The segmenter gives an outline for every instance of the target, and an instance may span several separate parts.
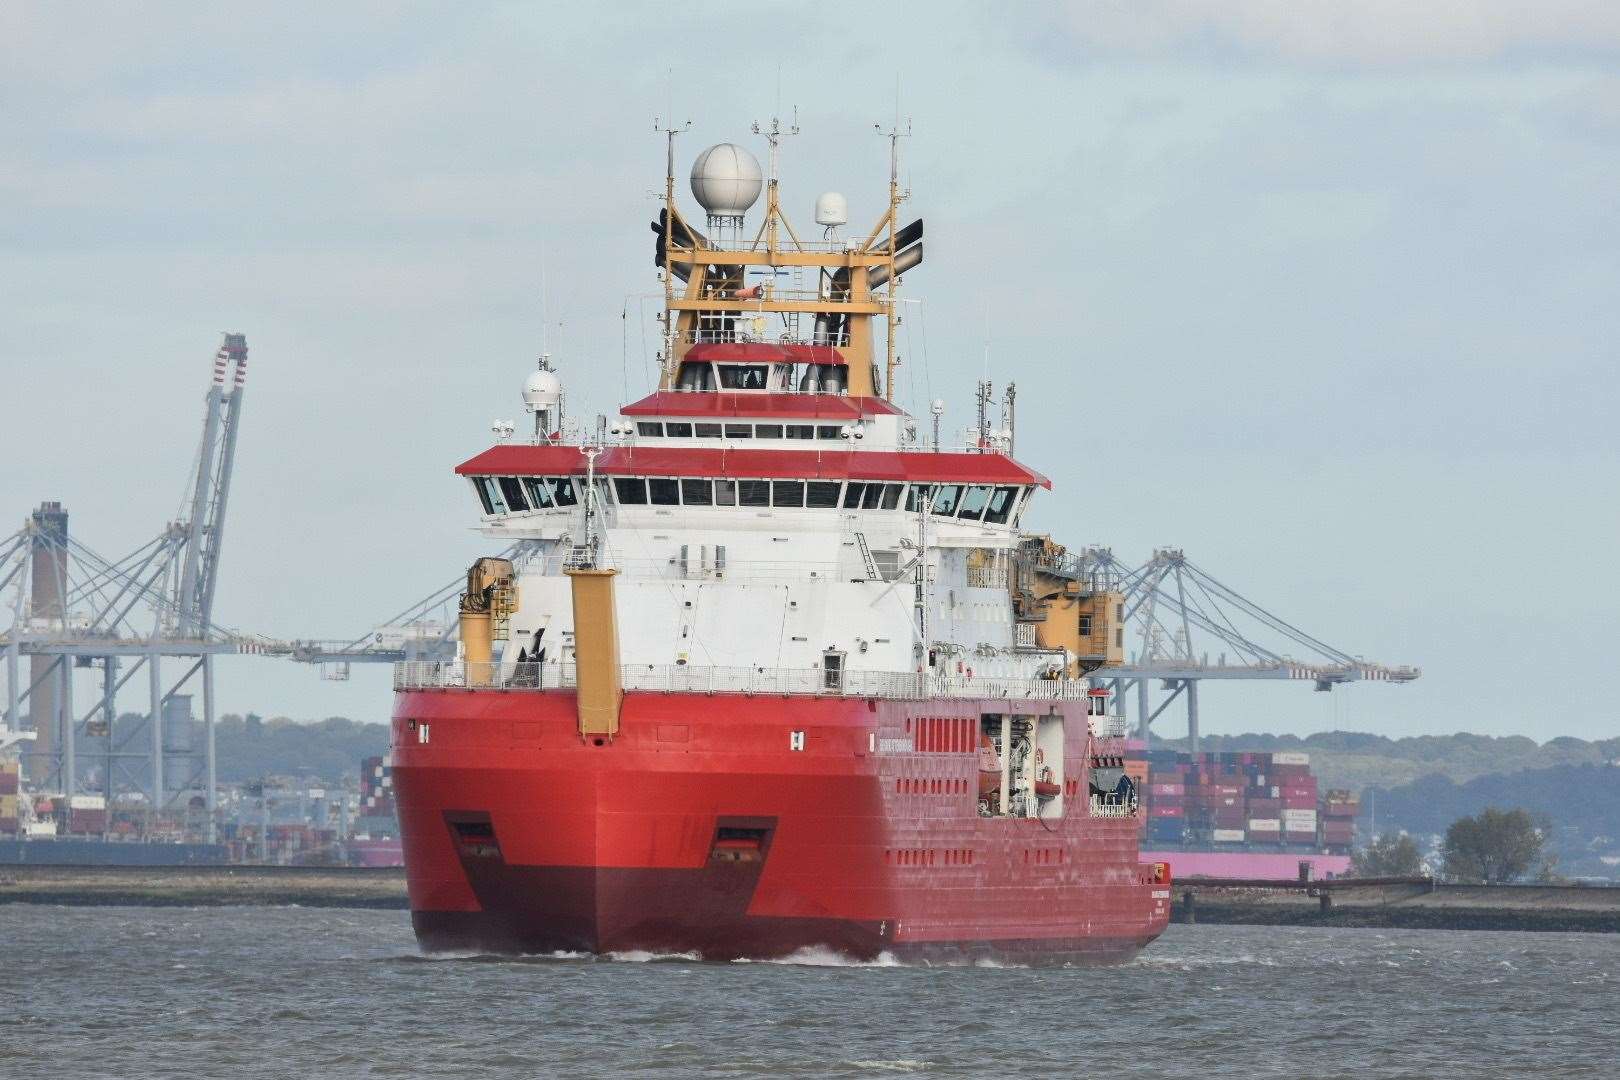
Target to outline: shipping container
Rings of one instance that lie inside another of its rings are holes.
[[[1264,819],[1250,819],[1247,824],[1251,833],[1258,832],[1281,833],[1282,823],[1279,819],[1271,818]]]
[[[1245,830],[1240,829],[1217,829],[1212,832],[1211,839],[1217,843],[1242,843],[1246,838]]]
[[[1273,752],[1270,759],[1274,765],[1297,766],[1309,766],[1309,754],[1300,752]]]

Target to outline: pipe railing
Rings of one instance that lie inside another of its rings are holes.
[[[1024,700],[1077,700],[1087,696],[1087,686],[1083,681],[930,675],[912,672],[850,671],[829,674],[821,668],[714,667],[689,665],[622,665],[622,687],[631,692],[826,696],[904,700],[953,698]],[[405,661],[394,664],[395,690],[439,690],[482,689],[515,691],[572,689],[577,687],[577,672],[574,664],[477,662]]]

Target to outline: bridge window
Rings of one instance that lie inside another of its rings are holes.
[[[985,523],[1000,524],[1005,524],[1016,501],[1017,488],[1008,486],[996,487],[990,499],[984,518]]]
[[[814,425],[791,425],[785,425],[784,432],[784,437],[790,439],[813,439],[815,432]]]
[[[649,500],[652,505],[679,505],[679,486],[677,480],[670,478],[655,477],[648,479]]]
[[[715,504],[722,506],[737,506],[737,481],[728,479],[720,479],[715,481]]]
[[[664,435],[663,424],[660,422],[637,422],[637,432],[639,436],[660,437]]]
[[[683,504],[687,506],[711,506],[714,501],[712,480],[706,479],[681,479],[680,484]]]
[[[486,515],[497,513],[489,491],[486,486],[488,478],[476,477],[473,481],[473,487],[478,496]]]
[[[768,507],[770,503],[770,482],[761,480],[740,480],[738,484],[740,505],[746,507]]]
[[[763,365],[733,365],[717,364],[721,389],[748,390],[763,390],[767,388],[767,367]]]
[[[517,477],[499,477],[499,484],[507,506],[513,512],[523,512],[529,509],[528,503],[524,496],[521,484]]]
[[[847,509],[859,509],[863,492],[867,485],[863,482],[850,481],[846,486],[843,503],[843,507]]]
[[[613,480],[616,489],[619,505],[645,505],[647,501],[646,479],[640,478],[619,477]]]
[[[553,496],[555,505],[560,508],[575,506],[579,502],[574,480],[568,477],[560,477],[554,479]]]
[[[724,426],[725,437],[733,439],[744,439],[751,438],[753,434],[753,428],[751,424],[733,424],[729,423]]]
[[[553,501],[550,483],[546,478],[538,477],[529,477],[524,479],[524,484],[527,492],[530,505],[535,509],[540,510],[553,508]]]
[[[835,481],[812,481],[807,484],[807,492],[806,505],[812,508],[832,508],[838,505],[840,483]]]
[[[959,518],[977,520],[981,518],[985,507],[989,499],[991,489],[985,486],[975,485],[967,488],[962,498],[957,515]]]
[[[669,422],[665,424],[666,437],[679,438],[690,438],[693,434],[693,425],[688,422]]]
[[[803,508],[805,504],[805,481],[785,481],[779,480],[772,483],[773,495],[773,505],[777,507],[788,507]]]
[[[933,514],[944,516],[953,516],[963,490],[961,485],[945,484],[935,488],[931,510]]]
[[[906,512],[915,514],[930,502],[932,497],[932,488],[928,485],[912,485],[907,489],[906,502]]]
[[[779,439],[784,437],[783,432],[783,426],[775,424],[757,424],[755,430],[755,437],[763,439],[769,438],[774,439]]]
[[[893,510],[898,507],[905,485],[901,484],[885,484],[880,508],[884,510]]]
[[[504,514],[509,512],[497,480],[493,477],[481,477],[480,482],[485,504],[490,508],[489,512],[495,514]]]
[[[696,423],[695,428],[696,438],[720,438],[722,435],[722,426],[717,423]]]
[[[841,436],[841,427],[837,425],[820,425],[816,427],[816,437],[819,439],[839,439]]]

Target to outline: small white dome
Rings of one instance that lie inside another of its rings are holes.
[[[555,408],[562,400],[562,384],[556,373],[550,370],[537,370],[529,375],[525,380],[522,393],[525,406],[531,411]]]
[[[704,150],[695,161],[691,175],[692,194],[710,215],[740,217],[758,200],[763,184],[763,175],[759,162],[748,150],[736,144],[722,143]]]
[[[843,195],[837,192],[825,192],[818,197],[815,204],[815,221],[822,226],[842,226],[848,223],[848,210],[847,201]]]

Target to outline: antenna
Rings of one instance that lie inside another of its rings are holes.
[[[655,116],[654,131],[666,135],[666,179],[664,197],[664,223],[663,237],[665,304],[663,317],[664,329],[664,344],[660,364],[662,375],[661,382],[667,385],[673,378],[675,324],[670,314],[674,298],[674,276],[671,270],[670,246],[675,220],[674,195],[675,176],[674,165],[675,137],[691,128],[690,119],[676,127],[673,120],[666,124]]]
[[[899,321],[897,305],[899,282],[895,267],[897,219],[899,204],[909,197],[909,192],[902,192],[899,185],[899,139],[911,136],[911,123],[909,119],[901,126],[898,75],[896,85],[895,115],[891,128],[885,132],[881,124],[874,124],[874,128],[890,141],[889,207],[886,216],[888,232],[887,250],[888,260],[887,294],[886,298],[887,316],[886,364],[883,391],[886,400],[894,400],[895,369],[898,365],[896,350],[896,331]]]
[[[752,133],[765,136],[769,147],[767,182],[767,205],[765,222],[763,226],[768,250],[774,251],[777,247],[777,227],[780,214],[778,192],[779,147],[782,136],[800,134],[797,118],[797,106],[794,106],[791,123],[787,129],[782,129],[778,116],[772,115],[769,130],[762,129],[760,122],[754,122],[751,126]]]

